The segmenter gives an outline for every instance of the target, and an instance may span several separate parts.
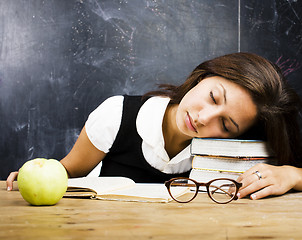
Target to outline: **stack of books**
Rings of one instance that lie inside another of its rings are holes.
[[[236,180],[238,176],[250,168],[259,163],[275,164],[275,160],[273,152],[268,146],[266,142],[258,140],[221,139],[209,138],[193,138],[191,143],[190,150],[193,157],[192,164],[192,169],[190,173],[190,178],[200,182],[207,182],[216,178],[230,178]]]

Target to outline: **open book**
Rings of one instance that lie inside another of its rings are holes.
[[[136,183],[131,179],[123,177],[84,177],[80,178],[72,178],[68,179],[68,188],[66,193],[63,197],[72,197],[87,198],[103,200],[131,201],[142,202],[159,202],[166,203],[173,200],[172,199],[169,194],[167,189],[164,184]],[[183,189],[179,192],[179,196],[186,193],[190,189]]]

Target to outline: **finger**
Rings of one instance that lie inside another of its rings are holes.
[[[254,175],[253,173],[256,171],[257,171],[257,169],[253,167],[254,168],[249,169],[240,175],[237,179],[238,182],[241,182],[250,177]],[[254,180],[254,177],[253,178]]]
[[[242,198],[250,194],[255,193],[255,192],[268,186],[269,185],[267,181],[264,179],[258,180],[258,177],[257,180],[252,182],[244,188],[240,188],[238,193],[237,196],[238,198]]]
[[[270,195],[272,195],[274,186],[272,185],[270,186],[268,186],[252,194],[251,194],[250,198],[253,200],[260,199],[266,197]]]
[[[244,189],[255,182],[259,180],[258,176],[254,174],[252,174],[252,173],[248,175],[243,178],[241,178],[241,181],[239,178],[236,180],[242,183],[242,187],[239,189],[242,190]]]
[[[260,164],[256,164],[256,165],[247,170],[238,177],[237,181],[241,182],[243,179],[251,175],[255,172],[258,171],[262,173],[266,168],[269,165],[261,163]]]
[[[16,180],[17,176],[18,176],[18,172],[17,171],[15,172],[11,172],[8,177],[6,181],[7,189],[9,191],[13,189],[13,181]]]

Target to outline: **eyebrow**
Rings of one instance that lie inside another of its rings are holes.
[[[225,105],[227,103],[226,92],[226,90],[222,84],[220,83],[221,88],[222,86],[224,99]],[[239,131],[239,125],[235,122],[237,121],[235,121],[230,117],[229,116],[230,121],[236,126],[238,133]]]

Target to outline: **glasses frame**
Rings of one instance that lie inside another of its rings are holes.
[[[208,195],[213,202],[220,204],[226,204],[234,200],[236,200],[238,199],[237,194],[239,190],[239,189],[242,185],[242,183],[240,183],[232,179],[226,178],[217,178],[210,181],[206,183],[196,181],[196,180],[190,178],[184,177],[176,177],[178,178],[173,178],[169,180],[164,183],[169,193],[173,200],[180,203],[187,203],[192,201],[197,195],[199,191],[199,187],[204,186],[206,187]],[[218,180],[226,180],[230,181],[234,183],[236,187],[236,191],[232,198],[229,200],[225,202],[219,202],[217,201],[211,196],[209,186],[210,186],[212,182],[216,181]],[[176,180],[179,180],[177,179],[182,179],[189,180],[195,183],[196,187],[196,191],[195,194],[190,200],[186,201],[180,201],[174,198],[170,191],[171,183]]]

